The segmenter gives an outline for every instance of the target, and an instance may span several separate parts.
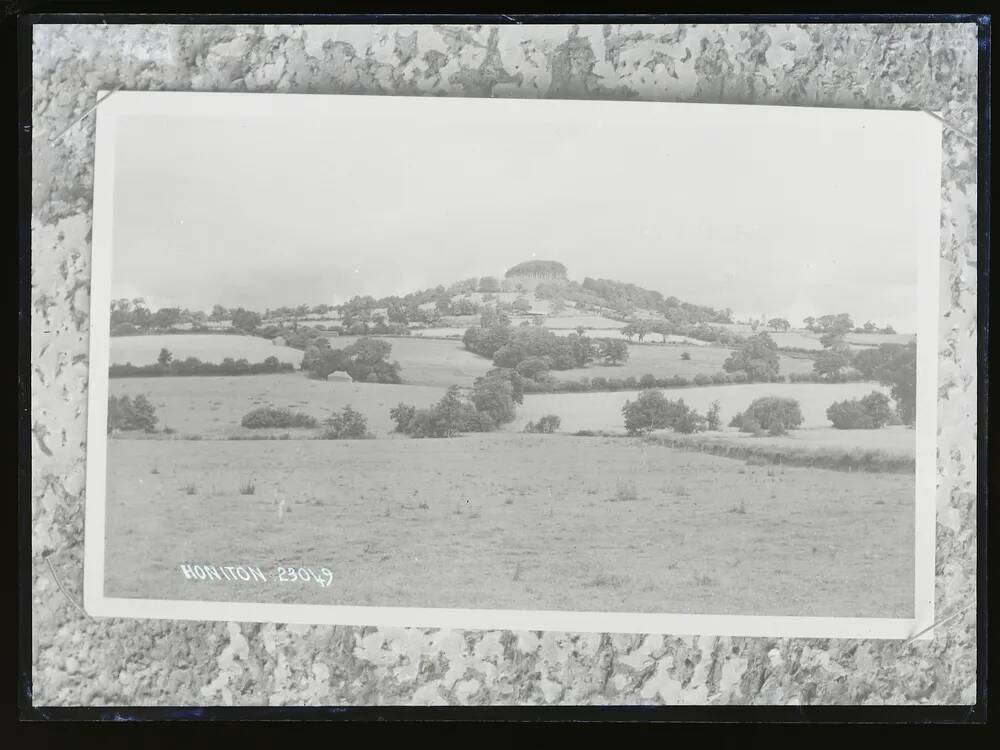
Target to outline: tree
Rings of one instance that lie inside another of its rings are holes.
[[[487,305],[482,308],[480,319],[480,327],[486,329],[497,327],[506,327],[510,325],[510,318],[506,313],[494,305]]]
[[[512,304],[512,308],[515,312],[522,313],[526,313],[532,309],[532,304],[526,297],[517,297]]]
[[[397,406],[390,410],[390,418],[396,425],[394,431],[399,433],[408,434],[410,433],[417,411],[416,407],[400,402]]]
[[[681,399],[674,401],[666,399],[660,390],[642,390],[635,401],[627,400],[622,410],[625,420],[626,431],[631,435],[647,433],[657,429],[671,428],[681,432],[692,432],[703,428],[704,417],[695,412]]]
[[[803,423],[803,418],[798,400],[781,397],[763,397],[754,400],[742,413],[737,413],[729,425],[736,427],[742,432],[756,433],[765,431],[773,435],[781,435],[792,429],[798,428]]]
[[[883,366],[895,358],[903,349],[902,345],[896,344],[881,344],[880,346],[861,349],[854,356],[852,366],[857,370],[867,379],[876,379],[876,372]]]
[[[524,377],[531,379],[536,379],[546,374],[551,368],[552,363],[551,358],[533,356],[525,359],[516,365],[516,369],[517,373]]]
[[[787,332],[790,328],[790,324],[788,320],[780,317],[770,319],[766,325],[773,330],[783,332]]]
[[[827,417],[836,429],[878,429],[890,423],[893,418],[893,411],[890,406],[890,400],[885,394],[877,391],[873,391],[866,396],[859,400],[847,400],[833,403],[827,410]]]
[[[340,413],[335,413],[325,421],[326,429],[323,437],[327,439],[362,439],[371,437],[368,431],[366,418],[359,412],[355,410],[349,405],[345,405]]]
[[[158,364],[162,366],[166,366],[170,364],[173,360],[173,356],[171,352],[165,348],[161,348],[160,352],[157,359]]]
[[[719,429],[721,425],[720,414],[721,406],[719,401],[715,400],[711,404],[709,409],[706,414],[707,429],[714,431]]]
[[[623,327],[620,331],[626,338],[627,340],[631,342],[632,338],[636,336],[639,331],[634,323],[630,322]]]
[[[816,318],[811,316],[810,316],[803,319],[803,323],[805,328],[810,331],[814,331],[815,329]]]
[[[627,344],[619,339],[605,338],[600,340],[598,345],[600,357],[604,360],[606,364],[614,366],[623,363],[629,359],[629,352]]]
[[[877,367],[874,374],[881,384],[889,386],[892,397],[896,402],[897,410],[902,421],[908,425],[913,425],[916,417],[916,341],[898,348],[890,359]]]
[[[825,379],[830,379],[836,376],[843,369],[851,365],[851,358],[847,350],[838,347],[824,350],[817,355],[813,365],[814,372],[821,377]]]
[[[639,342],[642,343],[646,335],[650,334],[650,326],[647,320],[638,320],[633,323],[635,330],[635,334]]]
[[[331,349],[325,338],[317,337],[304,354],[301,367],[315,378],[324,379],[331,373],[337,371],[346,371],[356,382],[401,383],[400,366],[398,362],[388,360],[392,347],[387,341],[363,337],[343,349]]]
[[[107,431],[109,435],[113,430],[142,430],[149,433],[154,432],[158,419],[153,405],[144,394],[139,394],[133,400],[127,393],[119,397],[109,395],[108,408]]]
[[[516,414],[515,404],[523,402],[523,392],[518,375],[514,371],[503,369],[495,369],[476,379],[471,396],[471,401],[478,413],[487,415],[495,425],[505,424],[513,420]]]
[[[405,305],[398,301],[389,302],[387,309],[387,317],[389,322],[402,324],[405,325],[409,323],[409,314]]]
[[[170,328],[179,322],[180,314],[180,308],[174,307],[172,308],[161,308],[152,314],[150,322],[154,328]]]
[[[587,330],[584,326],[580,325],[576,326],[575,330],[578,336],[582,337],[586,334],[586,330]]]
[[[775,342],[767,333],[763,332],[746,339],[742,346],[728,357],[723,364],[723,369],[727,372],[743,372],[749,381],[771,381],[779,374],[779,359]]]
[[[261,320],[260,314],[255,312],[246,310],[242,308],[237,308],[231,312],[232,323],[234,328],[238,329],[245,332],[253,332],[260,326]]]
[[[489,293],[496,293],[501,291],[501,286],[499,281],[496,277],[489,276],[479,279],[479,286],[478,288],[480,292]]]
[[[666,319],[652,321],[649,325],[650,332],[660,335],[663,343],[666,343],[668,336],[673,333],[673,327]]]

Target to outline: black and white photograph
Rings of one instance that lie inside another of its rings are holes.
[[[941,123],[923,112],[667,103],[105,91],[97,112],[85,603],[91,614],[362,624],[563,627],[604,632],[705,632],[738,635],[907,638],[933,622],[934,484]]]

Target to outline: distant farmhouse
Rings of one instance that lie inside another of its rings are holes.
[[[505,274],[505,279],[508,283],[512,283],[516,288],[532,291],[542,284],[565,283],[568,279],[566,266],[556,261],[540,260],[532,260],[518,264],[507,270]]]

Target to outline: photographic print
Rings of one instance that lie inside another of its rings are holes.
[[[934,516],[941,123],[922,112],[663,103],[115,91],[97,109],[87,496],[85,608],[94,615],[386,625],[791,636],[909,638],[933,623]]]

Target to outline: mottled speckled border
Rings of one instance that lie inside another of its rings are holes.
[[[976,697],[976,545],[977,29],[973,24],[817,25],[312,26],[38,25],[34,28],[32,115],[32,318],[31,327],[33,704],[37,706],[279,705],[754,704],[974,704]],[[90,619],[81,609],[89,297],[89,256],[94,120],[90,115],[53,140],[93,105],[97,89],[141,89],[629,99],[931,110],[946,122],[943,145],[937,564],[936,605],[940,618],[962,610],[924,642],[686,637],[264,625]]]

